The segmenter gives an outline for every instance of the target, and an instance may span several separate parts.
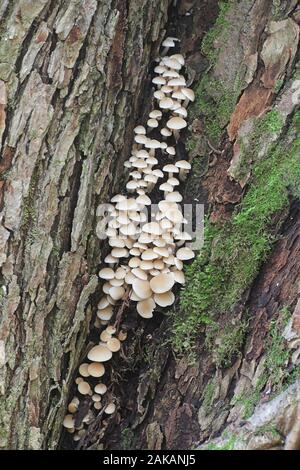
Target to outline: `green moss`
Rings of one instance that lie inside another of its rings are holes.
[[[213,27],[208,31],[204,37],[202,42],[201,49],[202,53],[208,58],[211,64],[215,63],[218,53],[219,49],[215,47],[215,42],[218,37],[227,30],[230,23],[229,22],[226,17],[230,9],[230,1],[220,1],[218,5],[219,7],[219,14],[217,19]]]
[[[300,367],[296,366],[291,370],[287,367],[291,352],[287,346],[286,341],[282,335],[283,331],[291,316],[290,312],[287,308],[283,308],[279,313],[278,317],[271,322],[268,335],[266,341],[264,370],[256,385],[252,391],[247,391],[246,395],[235,396],[232,403],[240,403],[243,407],[243,418],[248,419],[253,413],[256,406],[259,402],[261,398],[261,394],[267,383],[272,384],[272,397],[275,396],[299,377]]]
[[[213,400],[215,392],[215,385],[213,380],[212,380],[208,382],[204,390],[201,398],[202,400],[202,406],[208,414],[211,411],[213,403]]]
[[[230,88],[219,80],[218,80],[211,76],[210,72],[207,72],[200,81],[195,90],[196,99],[192,109],[192,115],[194,116],[200,114],[203,118],[205,129],[205,134],[207,135],[208,139],[215,143],[219,141],[225,127],[229,121],[241,90],[241,81],[238,74],[234,84],[230,84]]]
[[[229,311],[249,286],[257,274],[262,263],[266,258],[275,240],[272,234],[274,217],[288,206],[290,194],[300,197],[300,163],[299,159],[300,145],[300,138],[292,123],[286,142],[272,147],[264,160],[258,163],[254,169],[252,183],[241,204],[237,207],[231,220],[222,225],[206,223],[204,247],[191,265],[186,268],[186,286],[181,296],[181,310],[175,314],[173,326],[173,348],[179,352],[184,353],[192,351],[201,326],[215,323],[215,314],[224,311]],[[299,119],[295,117],[293,122]]]
[[[134,442],[135,438],[133,430],[129,428],[124,428],[121,432],[121,442],[122,450],[132,450],[134,447]]]
[[[234,170],[234,177],[238,180],[243,180],[248,174],[252,167],[258,159],[259,152],[263,144],[270,135],[279,133],[282,129],[284,124],[281,115],[277,110],[273,109],[264,115],[262,118],[254,120],[254,127],[252,132],[247,137],[247,142],[245,142],[241,139],[238,139],[241,151],[239,163]]]
[[[213,329],[215,332],[211,338],[210,334],[207,338],[206,343],[213,353],[215,362],[218,367],[227,367],[231,365],[233,359],[239,355],[244,342],[245,336],[247,331],[248,323],[247,321],[240,321],[238,325],[233,325],[230,323],[226,325],[224,330],[221,335],[216,336],[217,329]]]
[[[278,430],[276,429],[274,425],[268,424],[266,424],[257,429],[254,434],[255,435],[260,436],[258,435],[263,435],[270,434],[275,438],[281,439],[282,437]]]
[[[203,450],[234,450],[235,445],[238,437],[231,433],[226,433],[226,436],[224,433],[224,440],[225,440],[224,444],[220,445],[214,444],[212,443],[207,445]]]

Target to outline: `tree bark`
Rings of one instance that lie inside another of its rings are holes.
[[[0,356],[0,447],[5,448],[57,448],[69,388],[85,343],[91,317],[91,297],[98,285],[96,273],[101,261],[101,245],[95,234],[95,212],[98,204],[108,199],[122,179],[121,168],[131,146],[132,131],[146,95],[149,62],[156,54],[164,33],[169,1],[151,0],[110,0],[106,1],[88,0],[53,1],[3,0],[0,5],[0,135],[2,139],[0,196],[1,212],[0,221],[1,299]]]
[[[297,1],[248,0],[224,2],[226,10],[215,0],[138,0],[7,1],[3,0],[0,6],[0,135],[2,139],[0,167],[0,257],[2,286],[0,340],[0,447],[13,449],[68,448],[74,444],[62,430],[62,423],[77,366],[87,347],[96,301],[100,291],[97,274],[105,248],[96,237],[96,208],[123,186],[122,162],[128,158],[134,125],[144,121],[150,108],[151,66],[165,32],[181,38],[181,52],[185,55],[187,83],[211,100],[209,110],[197,99],[193,106],[186,141],[186,150],[194,165],[185,190],[185,202],[204,202],[211,221],[226,223],[253,184],[252,172],[257,162],[266,158],[271,147],[279,143],[287,147],[292,139],[300,99],[298,69],[300,7]],[[293,405],[284,407],[281,399],[273,400],[273,393],[282,393],[270,370],[268,338],[274,321],[284,336],[285,369],[293,371],[298,362],[300,337],[299,314],[300,199],[291,189],[289,203],[272,218],[272,236],[278,237],[266,259],[261,261],[259,271],[229,311],[217,312],[219,331],[208,348],[209,327],[199,327],[195,364],[191,365],[187,356],[174,353],[170,341],[172,333],[172,316],[157,314],[153,321],[138,320],[133,308],[126,319],[130,332],[121,356],[113,361],[113,383],[119,411],[94,432],[83,448],[188,449],[206,445],[239,448],[300,448],[294,416],[298,417],[299,387],[292,384],[283,397]],[[272,110],[280,115],[281,128],[274,127],[261,137],[257,161],[242,161],[242,152],[253,144],[252,133],[254,124]],[[228,325],[248,324],[244,335],[225,365],[219,363],[216,354]],[[291,315],[288,325],[281,325],[281,313],[287,307]],[[270,413],[264,408],[249,419],[257,405],[262,402],[270,406]],[[276,370],[283,374],[281,383],[287,383],[282,364]],[[235,436],[243,434],[242,442]]]

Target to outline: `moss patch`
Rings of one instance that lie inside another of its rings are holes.
[[[201,49],[202,53],[208,58],[211,64],[215,63],[218,55],[218,51],[214,44],[216,39],[225,31],[226,31],[230,23],[229,22],[226,17],[230,9],[230,1],[220,1],[218,5],[219,7],[219,14],[217,19],[213,27],[208,31],[204,37],[202,42]]]
[[[249,286],[257,274],[262,263],[266,258],[275,240],[272,234],[274,230],[273,218],[288,206],[290,194],[300,197],[300,163],[299,159],[300,145],[300,139],[297,128],[293,125],[299,118],[297,114],[284,143],[273,146],[264,160],[258,163],[254,169],[251,187],[239,207],[237,207],[231,220],[224,225],[206,223],[204,247],[191,265],[186,268],[186,286],[181,296],[181,310],[175,315],[173,327],[173,347],[182,354],[192,350],[199,333],[199,327],[204,324],[215,324],[215,314],[231,310],[233,306]]]

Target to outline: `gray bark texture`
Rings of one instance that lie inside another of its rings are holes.
[[[121,163],[126,157],[131,144],[132,132],[144,95],[150,58],[155,55],[162,38],[167,15],[168,1],[154,0],[107,1],[87,0],[54,1],[42,0],[0,1],[0,133],[1,139],[0,238],[1,283],[7,290],[1,301],[0,354],[0,448],[57,448],[69,387],[85,342],[91,316],[89,301],[98,284],[96,272],[101,260],[100,244],[95,235],[95,211],[98,204],[106,199],[120,177]]]
[[[122,162],[128,158],[135,123],[143,123],[150,108],[151,68],[165,32],[181,39],[180,49],[186,60],[185,74],[196,93],[185,138],[187,157],[194,163],[185,190],[185,202],[203,201],[212,223],[227,224],[255,183],[254,170],[278,144],[282,147],[282,155],[299,155],[299,143],[295,143],[300,130],[299,0],[233,0],[220,2],[214,0],[57,0],[0,0],[0,135],[1,139],[0,190],[0,448],[9,449],[52,449],[73,447],[70,436],[62,431],[62,422],[74,380],[75,372],[91,338],[89,332],[100,291],[97,274],[105,249],[96,236],[96,207],[125,185]],[[219,327],[212,332],[207,325],[200,325],[194,364],[183,352],[178,357],[169,340],[174,334],[172,315],[159,314],[150,322],[138,320],[133,308],[128,323],[129,336],[119,358],[113,361],[112,383],[119,410],[98,428],[92,424],[90,437],[80,448],[137,449],[240,449],[300,449],[299,387],[300,325],[299,283],[300,279],[300,177],[288,188],[287,203],[270,217],[270,237],[275,242],[230,309],[215,309],[213,318]],[[291,312],[288,321],[281,320],[285,308]],[[212,242],[211,261],[218,243],[217,239]],[[229,334],[232,329],[242,335],[238,340]],[[231,253],[229,266],[235,263],[235,253]],[[294,164],[295,174],[300,175],[299,164]],[[188,312],[181,311],[183,324]],[[277,154],[276,166],[282,164]]]

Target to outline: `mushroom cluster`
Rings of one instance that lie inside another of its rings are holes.
[[[137,313],[144,318],[151,318],[156,307],[168,307],[174,303],[175,297],[172,290],[175,284],[184,284],[183,262],[194,258],[194,251],[183,245],[192,238],[184,228],[187,222],[180,206],[182,196],[178,189],[192,167],[188,161],[176,159],[176,146],[181,130],[186,127],[187,107],[190,101],[194,101],[194,92],[187,87],[185,77],[179,73],[185,64],[184,57],[178,53],[167,56],[169,49],[177,46],[179,39],[168,37],[162,43],[163,49],[162,54],[154,70],[156,74],[152,81],[156,88],[154,95],[154,109],[150,112],[146,127],[139,125],[134,128],[134,140],[130,158],[123,164],[129,171],[129,178],[126,187],[126,194],[116,194],[107,206],[109,217],[105,231],[111,250],[104,260],[104,266],[99,272],[99,277],[103,283],[102,288],[103,294],[98,303],[97,316],[95,326],[102,329],[98,344],[94,344],[88,353],[85,361],[79,366],[79,375],[75,380],[79,396],[89,396],[93,405],[78,426],[76,415],[80,402],[77,395],[70,401],[63,424],[67,431],[73,434],[74,440],[80,440],[85,432],[85,428],[95,417],[95,413],[100,411],[108,415],[114,413],[116,406],[112,399],[103,400],[103,395],[107,394],[109,388],[102,381],[106,368],[106,364],[121,347],[121,343],[126,339],[126,335],[115,320],[116,307],[125,299],[135,302]],[[156,205],[150,196],[154,188],[158,188],[160,196]]]

